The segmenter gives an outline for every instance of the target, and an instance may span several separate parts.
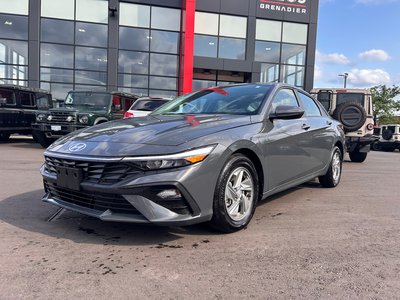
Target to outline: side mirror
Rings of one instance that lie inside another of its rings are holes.
[[[0,105],[6,105],[7,103],[7,98],[0,98]]]
[[[269,115],[270,120],[277,119],[296,119],[301,118],[304,114],[304,110],[297,106],[287,106],[281,105],[283,106],[277,106],[274,112]]]

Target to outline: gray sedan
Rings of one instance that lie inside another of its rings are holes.
[[[231,232],[241,229],[250,222],[258,202],[271,195],[318,177],[322,187],[335,187],[340,181],[344,148],[344,135],[341,124],[332,119],[320,104],[301,89],[286,84],[242,84],[201,90],[181,96],[161,107],[146,117],[121,120],[102,124],[66,136],[53,143],[45,152],[45,163],[41,169],[46,193],[43,201],[107,221],[118,221],[167,225],[184,225],[207,222],[220,231]]]

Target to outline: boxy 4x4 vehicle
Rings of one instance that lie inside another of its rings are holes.
[[[399,149],[400,151],[400,124],[389,124],[387,125],[383,125],[379,127],[374,129],[374,133],[379,136],[379,140],[375,141],[372,145],[372,149],[376,151],[381,151],[379,150],[388,151],[393,151],[397,149]]]
[[[0,85],[0,141],[7,141],[11,134],[32,134],[32,129],[31,125],[35,120],[35,115],[37,111],[45,112],[52,107],[52,96],[48,91],[44,90],[12,85]]]
[[[346,147],[352,162],[361,162],[365,161],[367,154],[370,150],[371,144],[377,139],[373,134],[374,125],[373,116],[372,95],[368,89],[347,89],[325,88],[318,88],[311,91],[314,96],[320,102],[333,118],[342,123],[346,137]]]
[[[47,113],[43,112],[36,113],[36,123],[33,124],[34,133],[39,143],[46,148],[56,139],[69,133],[80,129],[99,124],[112,120],[118,119],[122,119],[124,113],[138,98],[138,96],[131,94],[119,92],[87,91],[70,91],[67,95],[62,107],[50,109]]]

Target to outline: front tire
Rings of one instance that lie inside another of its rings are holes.
[[[340,150],[337,146],[335,146],[331,160],[328,170],[326,174],[318,178],[320,183],[323,187],[331,188],[336,187],[339,183],[341,178],[342,170],[342,154]]]
[[[257,172],[251,160],[246,156],[239,154],[234,154],[225,165],[218,179],[214,196],[213,209],[213,215],[210,223],[212,227],[219,231],[228,233],[237,231],[248,225],[254,213],[259,193],[259,184]]]
[[[349,152],[350,161],[351,160],[353,162],[361,163],[365,161],[367,156],[367,152],[360,152],[356,150],[357,151]]]

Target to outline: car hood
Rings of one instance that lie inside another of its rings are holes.
[[[83,152],[75,153],[82,155],[98,155],[98,151],[90,151],[98,147],[108,148],[106,152],[110,153],[115,151],[115,154],[123,152],[130,152],[129,149],[134,150],[144,147],[148,149],[148,145],[153,145],[152,149],[163,149],[157,146],[177,146],[195,139],[233,128],[246,125],[251,122],[250,116],[225,115],[200,115],[198,116],[150,116],[120,120],[105,123],[85,129],[62,138],[53,144],[48,150],[66,153],[70,153],[75,152],[70,150],[71,146],[80,143],[84,143],[86,148]]]

